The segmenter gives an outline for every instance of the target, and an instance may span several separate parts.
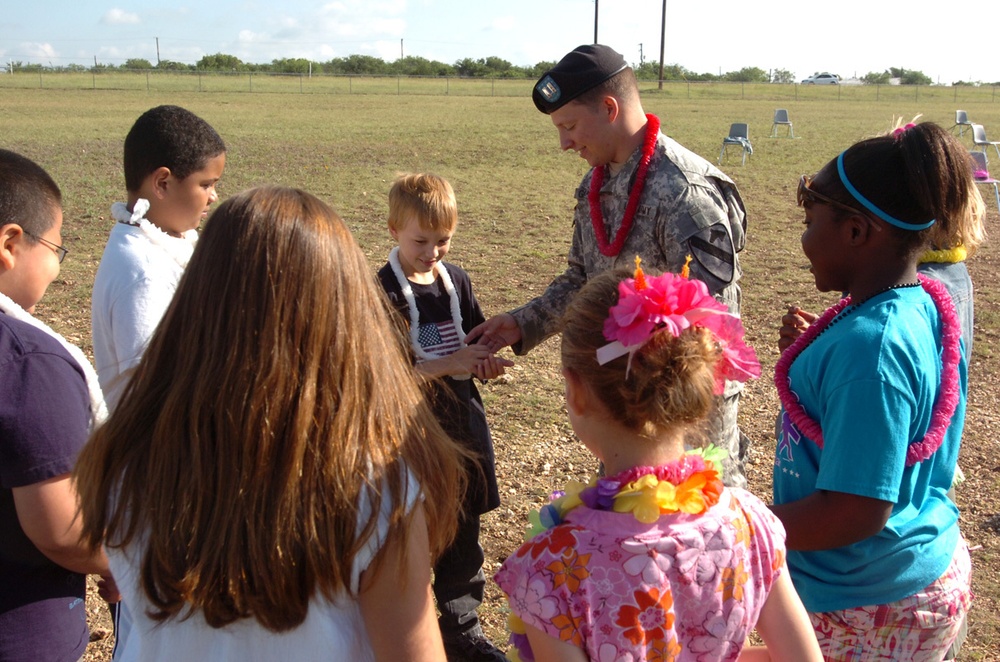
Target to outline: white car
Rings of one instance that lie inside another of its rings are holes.
[[[806,85],[836,85],[841,82],[838,75],[827,73],[820,73],[809,77],[801,81],[801,84]]]

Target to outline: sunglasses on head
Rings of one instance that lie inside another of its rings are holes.
[[[866,217],[870,217],[868,213],[864,211],[835,200],[811,188],[812,181],[812,177],[807,175],[802,175],[799,182],[797,192],[797,204],[801,207],[807,202],[813,204],[817,203],[830,205],[855,214],[859,214]]]
[[[813,178],[808,175],[803,175],[799,180],[799,187],[795,194],[795,200],[801,208],[805,203],[831,205],[855,214],[860,214],[866,218],[872,219],[871,214],[863,210],[837,201],[830,197],[824,195],[812,187]]]

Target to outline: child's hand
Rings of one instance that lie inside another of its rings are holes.
[[[781,317],[782,326],[779,328],[778,349],[782,352],[790,346],[811,324],[815,322],[818,316],[814,314],[804,311],[795,306],[790,306],[787,313]]]
[[[492,379],[504,374],[505,368],[514,366],[513,361],[492,354],[478,364],[474,373],[476,377],[482,380]]]
[[[483,361],[488,359],[491,355],[489,348],[485,345],[469,345],[461,349],[446,357],[450,364],[448,375],[462,375],[477,374],[477,369]]]
[[[466,337],[466,342],[472,344],[481,344],[489,347],[494,352],[498,351],[504,347],[513,345],[521,340],[522,334],[516,319],[509,313],[503,313],[494,316],[470,330]]]

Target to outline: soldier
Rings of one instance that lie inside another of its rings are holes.
[[[540,78],[533,91],[533,101],[540,111],[549,115],[558,130],[562,150],[574,149],[592,167],[577,190],[573,238],[566,272],[555,278],[543,294],[511,312],[496,315],[471,331],[467,343],[482,335],[493,351],[509,345],[521,356],[555,333],[568,302],[589,278],[614,267],[630,267],[637,254],[651,271],[679,272],[690,255],[690,276],[705,281],[710,291],[736,315],[740,308],[740,269],[737,253],[745,247],[745,207],[734,183],[713,165],[661,133],[657,116],[644,114],[634,73],[621,55],[609,47],[596,44],[577,47]],[[729,382],[707,430],[708,439],[731,454],[724,464],[724,481],[730,486],[745,487],[744,465],[746,450],[737,425],[737,410],[742,384]]]

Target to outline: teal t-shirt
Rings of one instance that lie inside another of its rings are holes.
[[[841,548],[811,552],[788,551],[787,561],[795,587],[809,612],[824,612],[897,601],[919,591],[938,578],[948,567],[959,539],[957,509],[947,496],[955,470],[964,421],[967,378],[964,356],[959,367],[961,397],[940,449],[925,461],[905,467],[907,446],[924,439],[941,382],[941,321],[934,303],[921,287],[895,289],[845,311],[796,358],[789,371],[790,387],[810,416],[821,424],[825,446],[821,449],[782,414],[774,467],[774,504],[797,501],[820,489],[864,496],[894,503],[892,513],[883,531],[867,539]]]

